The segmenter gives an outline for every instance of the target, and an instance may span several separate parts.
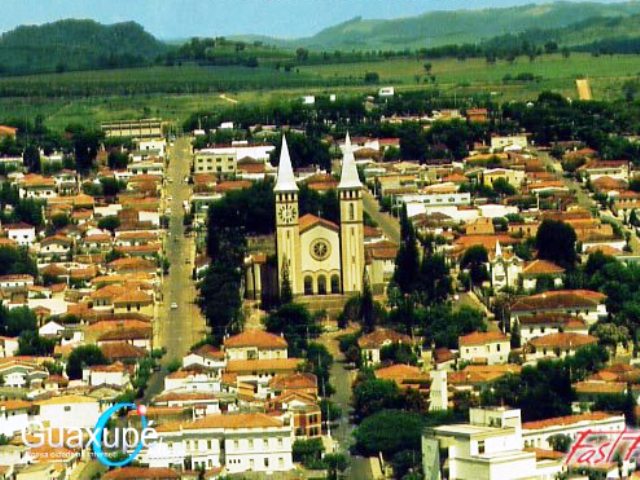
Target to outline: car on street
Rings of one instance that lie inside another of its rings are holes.
[[[177,309],[178,307],[177,303],[176,302],[172,302],[170,306],[172,310],[173,309]]]

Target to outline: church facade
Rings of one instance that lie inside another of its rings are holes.
[[[286,141],[284,137],[281,152],[276,183],[274,188],[276,219],[276,244],[279,286],[288,281],[294,296],[310,295],[349,294],[362,292],[365,264],[363,208],[363,186],[359,178],[348,134],[347,136],[338,191],[340,206],[340,225],[310,214],[299,216],[298,199],[298,190]]]

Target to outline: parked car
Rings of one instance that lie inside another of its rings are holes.
[[[172,302],[170,307],[172,308],[170,309],[177,309],[178,307],[177,303],[176,302]]]

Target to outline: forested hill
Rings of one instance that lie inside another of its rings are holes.
[[[438,47],[444,45],[475,43],[497,36],[507,34],[515,34],[536,28],[559,29],[589,19],[599,17],[624,17],[640,13],[640,4],[637,0],[623,3],[563,2],[490,9],[429,12],[418,16],[389,20],[371,20],[358,17],[326,29],[310,37],[291,40],[284,40],[262,37],[244,37],[251,40],[260,40],[267,43],[285,47],[296,47],[301,46],[316,50],[369,50],[373,49],[394,50]]]
[[[94,69],[144,65],[151,62],[158,56],[166,52],[168,47],[147,32],[137,23],[131,22],[105,25],[89,20],[63,20],[38,26],[21,26],[0,36],[0,73],[10,74]]]

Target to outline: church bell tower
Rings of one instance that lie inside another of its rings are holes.
[[[282,289],[283,275],[287,274],[293,295],[299,295],[303,293],[301,266],[300,238],[298,200],[298,187],[296,183],[286,139],[283,134],[281,151],[276,182],[274,189],[275,197],[276,225],[276,246],[277,250],[279,289]]]
[[[358,174],[349,134],[347,133],[343,155],[341,176],[338,188],[340,207],[340,230],[342,289],[345,294],[361,293],[363,286],[363,278],[365,266],[364,244],[363,209],[363,187]]]

